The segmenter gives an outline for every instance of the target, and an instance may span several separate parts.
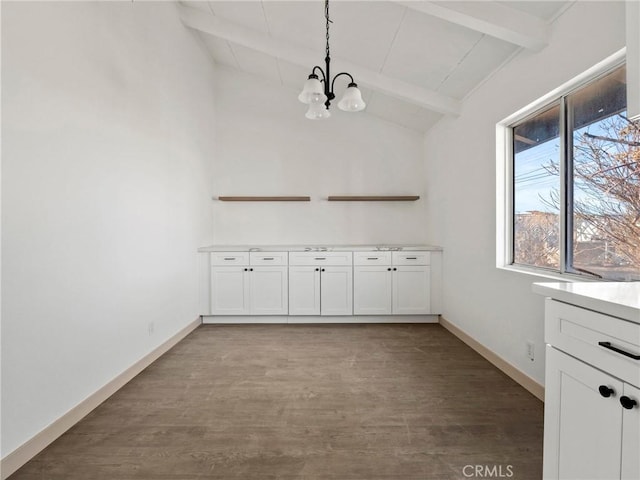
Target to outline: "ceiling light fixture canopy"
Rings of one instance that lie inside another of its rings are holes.
[[[342,98],[338,103],[338,108],[344,111],[355,112],[364,110],[366,105],[362,98],[361,93],[351,74],[344,72],[339,73],[331,79],[330,70],[329,24],[332,23],[329,17],[329,0],[325,0],[326,38],[326,46],[325,71],[319,66],[314,66],[310,75],[305,83],[302,91],[298,97],[299,101],[310,106],[305,116],[309,119],[322,119],[330,117],[329,107],[333,99],[335,99],[334,86],[336,79],[341,76],[349,76],[350,82]],[[317,71],[321,74],[322,79],[319,78]]]

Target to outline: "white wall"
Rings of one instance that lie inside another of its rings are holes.
[[[442,121],[430,131],[424,142],[427,188],[431,195],[427,220],[430,242],[444,246],[444,317],[515,366],[542,383],[544,378],[543,325],[543,299],[531,293],[531,284],[543,278],[500,270],[495,268],[496,214],[496,166],[495,124],[499,121],[572,78],[624,46],[624,4],[620,2],[577,2],[554,23],[550,45],[539,53],[523,52],[490,79],[467,99],[461,117]],[[526,357],[525,341],[530,339],[536,342],[536,361],[532,363]]]
[[[307,108],[297,100],[298,91],[250,76],[220,68],[217,77],[217,149],[213,195],[310,195],[312,202],[278,203],[214,202],[214,239],[217,244],[374,243],[401,243],[422,242],[428,237],[424,218],[429,193],[425,189],[421,134],[365,114],[342,112],[333,104],[331,118],[323,121],[310,121],[303,116]],[[383,194],[417,194],[423,198],[415,202],[327,202],[326,195],[377,195]],[[306,79],[300,78],[300,87]]]
[[[2,281],[2,457],[16,448],[195,319],[198,314],[196,248],[212,241],[210,161],[214,158],[214,70],[201,44],[182,26],[172,3],[124,2],[2,3]],[[154,322],[154,334],[149,334],[149,323]]]

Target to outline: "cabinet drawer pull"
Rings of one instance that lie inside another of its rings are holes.
[[[621,397],[620,398],[620,402],[622,406],[626,409],[632,409],[638,405],[637,401],[627,396],[623,396]]]
[[[378,260],[378,257],[367,257],[367,260]]]
[[[263,260],[274,260],[274,257],[263,257]]]
[[[316,257],[313,259],[318,260],[326,260],[326,257]]]
[[[629,352],[614,346],[609,342],[603,341],[602,342],[598,342],[598,345],[615,352],[636,360],[640,360],[640,355]]]
[[[226,261],[234,260],[237,258],[235,257],[224,257],[225,262]]]
[[[606,398],[611,397],[609,396],[615,395],[615,390],[605,385],[600,385],[598,390],[601,395],[602,396]]]
[[[404,257],[408,260],[417,260],[417,257]]]

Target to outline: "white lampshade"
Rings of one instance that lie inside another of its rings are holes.
[[[366,103],[363,101],[362,96],[360,91],[355,83],[350,83],[338,105],[341,110],[346,111],[354,112],[361,111],[366,107]]]
[[[302,91],[298,97],[299,101],[306,104],[312,103],[313,100],[317,103],[324,103],[326,99],[321,83],[316,75],[311,74],[305,83]]]
[[[331,114],[326,106],[322,103],[313,103],[309,105],[309,108],[305,115],[306,118],[311,120],[324,119],[329,118]]]
[[[305,104],[323,104],[327,101],[327,96],[323,93],[318,93],[315,92],[308,94],[307,98],[308,100]]]

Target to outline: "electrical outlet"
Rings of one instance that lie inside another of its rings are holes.
[[[152,320],[148,325],[148,332],[149,336],[153,335],[155,327],[154,323]]]
[[[528,341],[526,342],[527,352],[527,357],[532,361],[536,360],[535,359],[535,345],[533,341]]]

